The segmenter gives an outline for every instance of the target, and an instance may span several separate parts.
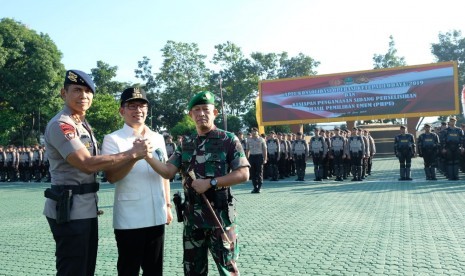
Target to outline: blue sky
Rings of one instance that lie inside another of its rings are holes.
[[[144,55],[152,59],[153,71],[157,71],[161,64],[161,49],[168,40],[198,44],[201,52],[211,58],[214,52],[214,45],[230,41],[240,46],[246,56],[255,51],[266,53],[287,51],[292,57],[301,52],[321,62],[316,71],[322,74],[373,69],[373,54],[384,54],[388,51],[389,36],[393,35],[399,55],[404,57],[409,65],[435,62],[430,50],[431,43],[438,43],[438,34],[460,29],[465,37],[465,2],[456,0],[429,1],[421,0],[394,0],[386,1],[365,0],[341,1],[317,0],[265,0],[203,1],[173,0],[167,1],[145,0],[121,1],[95,0],[72,1],[42,0],[0,0],[0,18],[8,17],[24,23],[32,29],[49,35],[63,54],[63,62],[67,69],[78,69],[88,72],[101,60],[113,66],[118,66],[118,81],[136,82],[133,71]]]

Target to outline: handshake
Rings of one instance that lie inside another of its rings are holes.
[[[133,144],[132,152],[135,156],[135,159],[138,159],[153,158],[153,147],[148,139],[142,138],[136,138],[136,139]]]

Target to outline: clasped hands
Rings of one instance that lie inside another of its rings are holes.
[[[137,159],[152,158],[153,156],[153,146],[152,146],[150,141],[146,139],[140,138],[138,138],[134,141],[133,146],[133,150],[135,153],[137,157]]]

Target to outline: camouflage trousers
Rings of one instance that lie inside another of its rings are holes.
[[[184,275],[208,275],[208,252],[209,250],[218,268],[219,275],[240,275],[236,263],[237,258],[239,254],[239,250],[237,242],[237,227],[234,223],[224,229],[227,234],[229,239],[234,244],[229,244],[225,239],[222,233],[221,229],[213,227],[209,228],[200,228],[188,222],[184,221],[183,241],[184,257]]]

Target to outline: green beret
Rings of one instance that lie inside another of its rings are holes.
[[[194,106],[204,104],[214,104],[215,102],[214,94],[208,91],[203,91],[198,93],[189,101],[188,106],[188,110],[190,111]]]

